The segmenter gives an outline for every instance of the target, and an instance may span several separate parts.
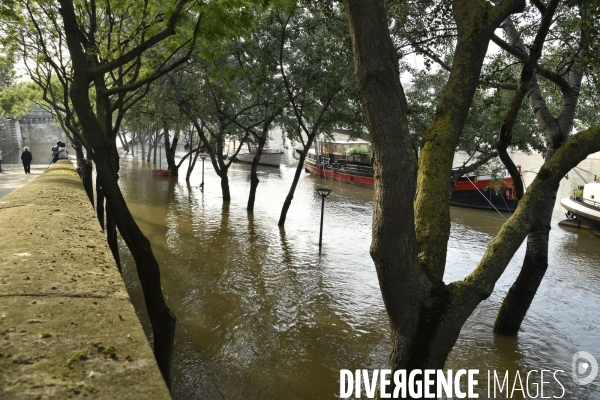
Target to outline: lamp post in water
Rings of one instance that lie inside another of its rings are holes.
[[[331,189],[325,188],[317,188],[316,190],[322,198],[321,218],[320,225],[319,247],[319,250],[321,250],[322,244],[323,221],[324,217],[324,206],[325,198],[331,193]]]
[[[204,185],[204,162],[207,156],[207,153],[203,152],[201,154],[200,152],[200,157],[202,160],[202,182],[200,186],[203,191]]]
[[[162,151],[162,146],[164,145],[160,144],[159,145],[159,170],[163,169],[161,167]]]

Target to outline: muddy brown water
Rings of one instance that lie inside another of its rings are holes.
[[[135,156],[122,154],[121,187],[130,208],[144,233],[148,236],[161,266],[163,287],[170,304],[193,346],[208,366],[225,399],[329,399],[338,397],[340,369],[384,369],[390,350],[387,320],[380,293],[375,269],[369,253],[373,190],[302,174],[284,230],[277,227],[279,213],[293,177],[295,167],[261,168],[254,214],[246,213],[250,173],[250,165],[234,164],[229,172],[232,202],[223,205],[219,179],[208,161],[205,165],[205,190],[201,192],[201,160],[196,166],[189,186],[185,181],[186,161],[179,178],[159,178],[151,176],[152,165]],[[583,349],[600,360],[600,238],[589,231],[566,230],[556,224],[564,218],[564,210],[556,203],[552,224],[549,268],[517,339],[494,336],[492,326],[501,301],[517,275],[525,251],[522,245],[488,299],[482,302],[465,325],[445,368],[479,369],[479,398],[488,398],[487,372],[509,373],[511,389],[518,370],[524,385],[527,372],[534,370],[563,370],[555,375],[565,388],[564,399],[600,399],[600,377],[587,386],[577,386],[571,378],[572,354]],[[462,279],[477,265],[487,246],[508,215],[490,211],[454,207],[445,282]],[[188,388],[178,389],[177,398],[194,398],[202,385],[202,375],[192,369],[179,368],[174,380],[185,381]],[[526,182],[531,182],[541,162],[541,157],[516,154],[516,162],[522,165]],[[321,201],[314,189],[324,186],[333,190],[326,200],[322,253],[318,248],[319,224]],[[124,274],[130,285],[133,301],[141,301],[132,259],[123,254]],[[561,396],[562,388],[547,374],[544,396]],[[600,159],[590,159],[580,164],[583,169],[600,172]],[[558,198],[569,195],[574,176],[568,181],[563,179]],[[531,398],[540,382],[540,376],[534,372],[529,382]],[[528,398],[517,386],[512,398]],[[177,362],[186,364],[185,353]],[[498,393],[495,398],[511,398]]]

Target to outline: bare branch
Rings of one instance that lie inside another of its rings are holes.
[[[446,63],[438,56],[432,51],[429,49],[422,47],[418,44],[415,42],[411,41],[411,45],[420,53],[427,56],[433,60],[437,63],[444,69],[448,71],[451,71],[452,66]]]

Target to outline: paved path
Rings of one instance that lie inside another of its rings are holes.
[[[0,174],[0,199],[14,190],[23,186],[43,173],[48,167],[48,165],[31,165],[30,174],[25,174],[24,171],[23,166],[18,164],[10,164],[6,165],[2,164],[2,172]]]

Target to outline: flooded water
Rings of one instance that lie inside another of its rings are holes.
[[[142,230],[149,238],[161,266],[164,291],[182,327],[210,369],[224,399],[330,399],[339,396],[339,369],[385,368],[390,349],[387,321],[370,252],[373,190],[321,179],[307,174],[301,177],[284,230],[277,226],[280,210],[293,178],[294,167],[261,168],[254,214],[245,211],[249,191],[250,165],[234,164],[229,172],[232,202],[223,205],[219,179],[208,161],[205,165],[205,191],[198,190],[202,179],[200,159],[188,187],[185,181],[186,161],[178,178],[154,178],[151,173],[152,165],[135,156],[122,155],[121,185],[127,202]],[[549,268],[517,339],[494,336],[491,329],[501,301],[518,273],[525,247],[518,251],[489,299],[483,302],[467,322],[445,368],[479,369],[480,398],[487,398],[487,371],[510,372],[510,383],[518,370],[524,375],[530,370],[564,370],[558,376],[566,391],[564,399],[600,399],[600,376],[590,385],[578,387],[571,378],[571,357],[580,349],[600,357],[600,238],[587,231],[569,231],[557,226],[565,211],[557,203],[552,224]],[[488,243],[498,231],[508,214],[452,207],[452,227],[445,282],[462,279],[476,266]],[[314,189],[323,186],[333,189],[326,201],[322,253],[318,248],[321,201]],[[140,301],[132,260],[124,255],[124,276],[130,281],[133,301]],[[189,392],[177,393],[179,398],[192,398],[201,378],[192,369],[185,372]],[[536,171],[541,162],[540,157],[516,155],[524,171]],[[587,160],[580,166],[589,171],[600,171],[600,160]],[[565,179],[558,198],[567,196],[572,188]],[[535,172],[525,172],[526,181],[532,181]],[[512,398],[526,398],[517,389]]]
[[[49,165],[52,159],[52,153],[51,148],[56,144],[52,143],[33,143],[29,144],[23,145],[29,147],[33,157],[32,164]],[[20,149],[15,149],[7,154],[3,154],[3,164],[22,164],[20,157],[22,152],[22,148]],[[72,155],[75,155],[75,151],[72,149]]]

